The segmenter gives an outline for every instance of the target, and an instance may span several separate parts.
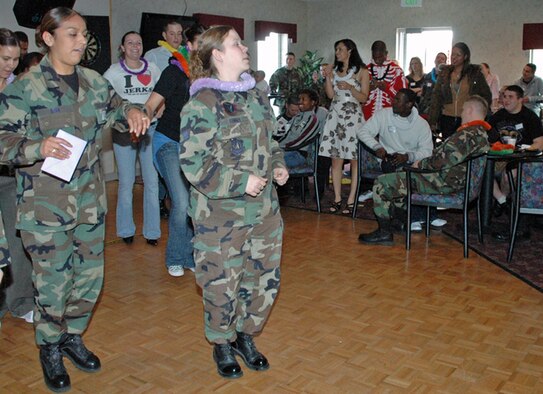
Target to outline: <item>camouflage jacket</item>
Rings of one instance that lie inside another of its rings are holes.
[[[189,214],[196,223],[206,222],[226,226],[239,226],[258,223],[268,216],[277,214],[280,209],[273,181],[273,169],[281,167],[286,168],[281,151],[276,141],[272,139],[275,121],[269,102],[264,94],[255,89],[244,92],[226,92],[208,88],[204,88],[193,95],[183,109],[181,115],[180,163],[187,180],[192,184]],[[244,193],[250,173],[269,179],[267,186],[259,196],[252,197]]]
[[[104,181],[99,158],[102,148],[102,129],[114,124],[117,129],[126,130],[126,124],[121,123],[128,109],[141,106],[122,101],[102,76],[92,70],[77,66],[79,89],[77,94],[56,74],[46,55],[39,66],[34,67],[21,79],[6,87],[0,95],[0,163],[17,165],[17,228],[29,231],[55,232],[70,229],[81,223],[99,223],[107,208]],[[44,138],[55,135],[59,128],[86,141],[87,145],[70,182],[65,182],[40,171],[44,159],[40,152],[40,146]]]
[[[284,97],[283,103],[288,97],[293,96],[297,96],[299,91],[304,87],[303,79],[301,73],[296,69],[289,70],[285,67],[281,67],[272,74],[269,85],[272,91],[278,93]]]
[[[10,257],[8,244],[7,239],[5,235],[4,226],[1,211],[0,212],[0,268],[5,267],[3,266],[9,265],[10,261]]]
[[[452,135],[443,142],[438,148],[434,149],[433,153],[430,157],[420,160],[418,168],[432,170],[439,170],[439,172],[429,174],[430,179],[434,185],[441,185],[444,193],[461,189],[464,185],[466,169],[466,163],[459,165],[462,162],[469,156],[488,152],[489,148],[489,144],[486,132],[492,128],[487,122],[477,120],[463,125]]]

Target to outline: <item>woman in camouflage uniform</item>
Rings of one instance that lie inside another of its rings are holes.
[[[201,36],[198,49],[191,56],[191,98],[183,109],[181,117],[181,166],[191,186],[190,214],[195,227],[194,248],[197,282],[203,289],[206,339],[214,345],[213,355],[219,374],[224,377],[235,378],[243,376],[234,354],[240,355],[248,367],[255,370],[265,370],[269,368],[268,360],[256,349],[252,336],[261,331],[266,321],[278,291],[283,227],[276,190],[272,182],[282,185],[288,180],[288,174],[280,148],[271,137],[276,123],[266,95],[255,89],[255,81],[247,72],[250,66],[248,53],[236,31],[231,26],[219,26],[210,29]]]
[[[19,80],[8,86],[0,95],[0,162],[17,165],[17,227],[21,232],[23,243],[32,260],[36,307],[34,320],[36,336],[45,383],[52,391],[64,391],[70,388],[70,381],[61,357],[66,356],[79,368],[89,373],[100,370],[100,360],[83,345],[81,335],[86,329],[103,283],[104,222],[106,211],[105,185],[99,157],[102,147],[102,129],[127,118],[130,130],[138,135],[149,126],[149,121],[138,105],[125,102],[112,90],[106,80],[94,71],[78,66],[87,44],[85,20],[76,12],[67,8],[60,7],[51,10],[44,16],[36,34],[36,42],[48,52],[38,67],[33,68]],[[70,156],[70,142],[55,136],[59,128],[87,142],[71,181],[66,182],[41,171],[43,160],[49,158],[64,160]],[[126,130],[126,125],[119,123],[114,126]]]

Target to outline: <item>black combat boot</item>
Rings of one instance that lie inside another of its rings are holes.
[[[374,244],[390,246],[393,245],[393,234],[391,230],[391,220],[377,217],[378,225],[379,225],[378,229],[373,232],[366,234],[360,234],[358,239],[360,243],[369,244]]]
[[[213,358],[217,365],[217,370],[219,374],[223,377],[228,378],[238,378],[243,376],[243,372],[235,357],[233,349],[230,343],[225,344],[215,344],[213,351]]]
[[[240,356],[241,356],[246,365],[251,369],[258,371],[266,370],[269,369],[269,365],[268,361],[265,356],[260,353],[257,349],[255,343],[254,345],[253,336],[245,333],[237,332],[237,337],[236,341],[232,343],[233,350]]]
[[[86,348],[79,334],[65,334],[60,345],[60,351],[78,368],[86,372],[96,372],[100,370],[101,366],[99,358]]]
[[[71,387],[70,378],[63,363],[62,356],[59,347],[59,343],[43,345],[40,346],[40,361],[46,386],[51,390],[55,392],[64,392],[70,390]]]
[[[395,207],[393,213],[393,217],[391,221],[391,231],[394,233],[399,234],[403,234],[406,232],[407,212],[405,209],[403,209]]]

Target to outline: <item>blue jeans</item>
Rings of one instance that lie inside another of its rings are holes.
[[[155,160],[159,173],[163,178],[167,186],[171,201],[171,206],[170,215],[168,220],[169,232],[166,251],[166,267],[178,265],[188,268],[194,268],[195,266],[193,255],[193,250],[192,239],[194,234],[188,214],[189,196],[189,185],[181,171],[179,157],[179,143],[172,141],[164,144],[157,150]]]
[[[143,230],[143,234],[146,239],[157,239],[161,237],[160,222],[160,215],[158,193],[158,175],[153,162],[151,141],[154,129],[150,128],[147,133],[149,135],[144,140],[137,145],[131,144],[127,146],[122,146],[115,143],[113,145],[118,171],[119,183],[116,216],[116,230],[118,236],[123,238],[134,236],[136,228],[133,218],[133,189],[135,181],[135,170],[137,157],[139,157],[141,171],[144,183]]]
[[[299,151],[284,151],[284,157],[285,163],[288,169],[297,168],[295,167],[300,167],[306,164],[307,160]]]

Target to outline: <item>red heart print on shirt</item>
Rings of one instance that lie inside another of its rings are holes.
[[[138,74],[137,77],[138,81],[142,83],[143,85],[148,86],[151,81],[151,75],[147,74]]]

